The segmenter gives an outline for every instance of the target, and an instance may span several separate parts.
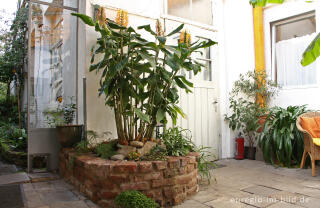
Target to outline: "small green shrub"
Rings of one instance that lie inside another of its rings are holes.
[[[144,156],[143,155],[143,160],[153,161],[162,160],[166,160],[168,155],[167,150],[161,146],[159,145],[154,146],[152,149],[151,149],[149,153]]]
[[[191,140],[191,134],[190,130],[186,129],[183,129],[179,127],[173,127],[175,128],[170,128],[165,131],[162,136],[162,140],[164,144],[166,147],[167,152],[169,156],[183,156],[190,152],[195,150],[195,146]]]
[[[128,159],[131,160],[137,161],[141,160],[141,154],[137,152],[130,152],[128,156]]]
[[[216,168],[216,166],[214,162],[210,160],[214,160],[215,159],[215,155],[213,155],[210,151],[211,148],[209,147],[205,147],[201,146],[195,151],[198,152],[199,152],[200,156],[198,162],[198,168],[199,174],[201,178],[205,178],[207,181],[209,185],[212,177],[211,173],[211,169]]]
[[[159,207],[159,205],[151,199],[147,197],[143,194],[138,191],[133,190],[129,190],[119,194],[115,199],[115,204],[121,208],[155,208]]]
[[[10,150],[26,151],[27,145],[27,133],[25,129],[21,129],[16,126],[15,124],[11,124],[1,123],[0,126],[0,138],[2,141],[2,143],[6,143]]]
[[[98,156],[103,158],[106,159],[110,159],[110,157],[116,154],[117,144],[118,143],[114,140],[107,143],[101,143],[99,144],[95,147],[95,151]]]
[[[302,156],[304,149],[304,145],[303,136],[301,132],[299,132],[296,126],[296,121],[299,115],[306,112],[306,106],[305,105],[301,106],[288,106],[287,108],[275,107],[271,108],[265,123],[264,129],[262,133],[259,137],[259,145],[262,149],[265,161],[273,164],[275,163],[281,166],[291,167],[293,165],[298,165],[301,161]]]
[[[78,153],[86,153],[91,152],[91,149],[89,147],[90,144],[89,141],[84,139],[84,140],[81,141],[75,145],[75,149],[77,152]]]

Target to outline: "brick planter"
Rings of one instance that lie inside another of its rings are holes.
[[[198,188],[197,174],[197,162],[196,160],[197,154],[193,153],[185,157],[168,157],[168,161],[142,161],[138,162],[128,161],[115,161],[107,160],[97,157],[92,154],[85,154],[79,155],[71,149],[62,149],[60,153],[60,173],[65,179],[73,184],[80,191],[88,196],[89,198],[103,207],[110,207],[114,205],[113,200],[120,192],[128,190],[138,190],[156,201],[159,205],[168,207],[182,203],[187,197],[197,192]]]

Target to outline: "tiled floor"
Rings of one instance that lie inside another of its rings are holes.
[[[213,180],[210,185],[202,185],[198,194],[194,196],[181,205],[175,207],[178,208],[206,208],[210,207],[219,208],[236,208],[241,207],[248,208],[257,207],[280,208],[289,208],[306,207],[315,208],[320,207],[320,178],[319,174],[315,177],[311,177],[311,169],[298,169],[276,168],[263,162],[246,160],[241,161],[231,160],[224,160],[217,162],[224,167],[213,170],[213,174],[217,182]],[[98,207],[77,191],[70,185],[61,180],[47,182],[29,183],[23,185],[28,208],[87,208]]]
[[[263,207],[274,208],[289,208],[306,207],[315,208],[320,207],[320,181],[319,170],[317,170],[318,175],[315,177],[311,177],[311,169],[299,169],[277,168],[259,161],[244,160],[240,161],[232,160],[224,160],[217,162],[225,166],[212,171],[215,177],[217,182],[213,182],[209,185],[205,186],[201,186],[199,193],[181,205],[175,208],[206,208],[210,207],[219,208]]]

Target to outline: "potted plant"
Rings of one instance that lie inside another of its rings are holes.
[[[59,142],[62,147],[71,147],[77,143],[81,141],[82,133],[82,125],[77,125],[73,124],[74,119],[75,117],[76,105],[72,100],[74,99],[70,98],[71,102],[58,107],[56,110],[52,111],[48,111],[46,112],[47,116],[47,123],[52,127],[56,128],[56,131]],[[60,103],[62,103],[62,97],[58,98],[59,102]]]
[[[201,69],[202,65],[192,58],[192,54],[199,49],[209,47],[216,43],[210,40],[202,41],[191,43],[191,35],[186,31],[182,31],[184,25],[182,24],[171,32],[165,35],[161,25],[160,21],[156,21],[156,31],[152,30],[151,25],[144,25],[137,28],[140,30],[145,30],[155,38],[152,42],[145,39],[134,29],[128,25],[128,16],[125,10],[118,10],[116,21],[108,19],[94,22],[91,17],[81,14],[72,13],[79,18],[85,23],[95,28],[100,35],[92,52],[90,71],[103,71],[100,81],[101,85],[99,92],[100,95],[104,94],[106,99],[106,105],[114,110],[118,140],[121,145],[129,145],[134,143],[152,141],[153,136],[156,125],[160,123],[165,124],[167,120],[166,114],[170,116],[175,124],[178,114],[185,116],[181,108],[177,105],[179,101],[178,88],[182,88],[187,92],[191,92],[192,83],[187,80],[183,74],[179,73],[182,69],[192,72],[196,75]],[[177,33],[181,34],[177,45],[167,45],[166,40]],[[98,54],[102,55],[97,61]]]
[[[236,96],[240,94],[247,96],[248,100],[255,101],[259,105],[262,111],[260,112],[262,113],[259,117],[259,121],[260,127],[258,130],[259,133],[262,132],[266,117],[267,117],[267,111],[270,100],[273,97],[278,93],[279,87],[276,82],[272,81],[268,77],[265,73],[261,72],[248,71],[246,74],[240,74],[239,80],[235,81],[234,86],[232,90],[232,95]]]
[[[243,136],[244,136],[248,143],[247,151],[247,155],[248,159],[255,160],[255,151],[256,153],[255,143],[257,135],[257,132],[260,127],[259,121],[259,117],[262,113],[262,109],[256,103],[243,98],[235,99],[232,96],[230,99],[230,109],[232,109],[232,114],[229,116],[225,115],[225,120],[229,122],[229,127],[233,130],[239,130]]]
[[[250,159],[255,159],[255,143],[258,133],[262,131],[264,124],[265,119],[267,112],[267,104],[274,95],[278,92],[278,88],[277,84],[267,78],[266,74],[257,72],[250,71],[245,74],[240,74],[239,80],[235,81],[234,85],[230,94],[230,99],[229,97],[230,104],[230,108],[232,111],[231,116],[225,115],[225,120],[229,122],[229,127],[233,130],[237,130],[241,131],[246,138],[249,146],[246,148],[247,152],[246,156]]]

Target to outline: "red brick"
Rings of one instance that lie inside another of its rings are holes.
[[[98,205],[103,208],[108,208],[113,207],[114,204],[112,200],[100,200],[99,202],[98,200]]]
[[[147,182],[135,182],[137,183],[121,184],[120,187],[122,191],[131,190],[149,190],[150,186],[151,185]]]
[[[101,197],[104,199],[114,199],[119,193],[120,192],[114,191],[101,191]]]
[[[192,195],[196,193],[198,189],[198,185],[195,186],[187,190],[187,194],[188,196]]]
[[[188,159],[185,157],[180,157],[180,167],[185,167],[188,163]]]
[[[194,156],[187,156],[188,160],[188,163],[192,163],[193,164],[197,162],[196,159],[196,157]]]
[[[176,183],[180,185],[184,184],[188,184],[193,178],[193,174],[191,173],[187,175],[185,175],[177,176],[176,179]]]
[[[168,167],[172,169],[177,168],[181,167],[180,166],[180,161],[179,157],[168,157]]]
[[[136,173],[138,168],[137,164],[136,162],[126,161],[122,161],[122,162],[115,165],[114,164],[113,171],[113,172],[118,173]]]
[[[154,180],[161,179],[162,178],[162,174],[159,172],[154,172],[152,173],[144,174],[142,175],[134,176],[135,180],[135,182],[144,181],[150,180]]]
[[[112,181],[112,182],[117,184],[118,182],[118,184],[121,183],[125,183],[130,181],[130,177],[129,176],[124,174],[120,174],[116,175],[117,174],[112,174],[108,176],[108,180]]]
[[[186,167],[186,172],[189,173],[193,171],[194,171],[195,167],[194,168],[194,164],[188,164]]]
[[[180,194],[176,196],[173,198],[174,205],[175,204],[176,205],[180,204],[186,199],[186,195],[184,194]]]
[[[188,190],[189,189],[197,185],[197,178],[193,178],[187,185]]]
[[[139,172],[143,173],[147,173],[152,171],[153,167],[152,166],[152,162],[146,161],[142,161],[144,162],[140,162],[138,163],[139,167]]]
[[[162,170],[167,168],[167,162],[165,161],[154,161],[152,162],[154,166],[157,170]]]

